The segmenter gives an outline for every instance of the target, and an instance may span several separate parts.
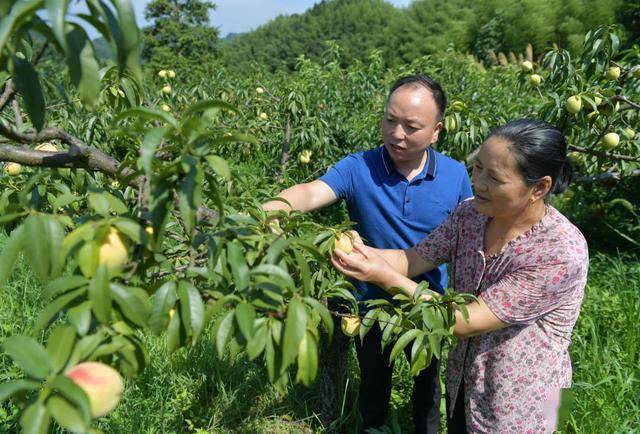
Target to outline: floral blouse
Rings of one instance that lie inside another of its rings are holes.
[[[572,369],[568,351],[572,331],[582,303],[588,268],[588,251],[586,242],[579,230],[554,208],[549,206],[543,219],[527,231],[505,245],[498,254],[488,257],[483,254],[485,229],[490,218],[477,212],[471,199],[460,204],[444,223],[413,248],[425,259],[436,264],[451,263],[453,288],[458,292],[472,293],[480,297],[497,317],[510,326],[460,341],[449,353],[447,372],[447,388],[450,399],[448,412],[452,413],[461,385],[464,380],[467,431],[475,433],[548,433],[555,429],[555,417],[561,388],[571,387]]]

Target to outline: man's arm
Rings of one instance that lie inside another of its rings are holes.
[[[280,201],[271,201],[263,204],[264,211],[283,210],[288,212],[292,210],[298,210],[304,212],[312,211],[329,205],[337,201],[337,197],[333,190],[324,182],[320,180],[316,180],[311,182],[302,184],[298,184],[284,190],[278,194],[278,197],[285,199],[291,206],[284,202]]]

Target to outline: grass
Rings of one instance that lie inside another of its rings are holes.
[[[110,416],[99,421],[99,428],[108,433],[311,433],[325,431],[314,411],[317,394],[317,389],[294,386],[282,396],[269,384],[264,367],[241,356],[231,360],[220,360],[215,355],[212,339],[205,332],[205,338],[194,347],[169,356],[162,339],[150,335],[144,337],[150,356],[150,364],[138,379],[127,382],[124,400]],[[565,433],[630,433],[640,427],[640,328],[638,322],[640,307],[640,258],[635,256],[617,256],[594,254],[591,262],[590,275],[582,311],[575,330],[571,352],[574,369],[573,406],[566,422],[561,427]],[[43,305],[40,295],[40,284],[21,262],[9,282],[4,286],[0,300],[0,338],[20,334],[28,334],[35,317]],[[379,431],[386,433],[411,431],[410,380],[406,363],[396,365],[388,426]],[[349,365],[352,375],[345,400],[346,404],[341,427],[347,432],[353,432],[355,425],[356,388],[358,379],[355,358],[351,353]],[[6,402],[0,408],[0,432],[17,432],[18,409]],[[0,382],[21,375],[6,357],[0,357]]]

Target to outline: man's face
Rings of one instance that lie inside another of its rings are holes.
[[[439,132],[442,127],[442,123],[437,121],[437,107],[431,91],[420,85],[413,85],[409,84],[396,89],[390,97],[381,124],[384,145],[395,164],[417,161],[421,160],[424,152],[429,145],[437,141]]]

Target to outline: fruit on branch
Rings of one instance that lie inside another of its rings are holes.
[[[626,137],[630,140],[634,138],[636,133],[632,128],[627,127],[626,129],[625,127],[624,133],[625,137]]]
[[[168,70],[167,73],[167,77],[171,79],[174,79],[176,76],[176,74],[174,70]]]
[[[451,106],[453,111],[458,112],[464,111],[465,105],[462,101],[457,100],[453,102]]]
[[[633,69],[633,76],[637,78],[640,78],[640,65],[636,65]]]
[[[41,151],[54,152],[58,152],[58,148],[53,144],[49,142],[45,142],[40,144],[35,147],[35,150]]]
[[[118,268],[123,266],[127,262],[128,256],[127,249],[122,239],[118,230],[114,228],[111,228],[109,233],[105,239],[101,244],[99,250],[99,264],[109,268]]]
[[[171,94],[172,90],[172,87],[170,85],[166,85],[160,90],[165,94]]]
[[[572,95],[574,96],[569,97],[566,102],[565,104],[565,108],[569,113],[574,114],[578,113],[581,110],[582,106],[582,101],[580,97],[576,95]]]
[[[259,94],[263,94],[265,91],[263,87],[259,86],[254,90]]]
[[[589,112],[586,116],[588,120],[592,120],[591,119],[598,116],[599,114],[600,113],[596,110]]]
[[[527,60],[528,61],[523,61],[521,64],[521,69],[525,72],[530,72],[533,70],[533,66],[532,62]]]
[[[353,238],[351,234],[346,232],[343,232],[336,238],[334,244],[334,248],[343,252],[349,255],[353,250],[353,244],[354,246]]]
[[[529,79],[532,86],[536,87],[539,86],[542,80],[541,76],[537,74],[532,74]]]
[[[170,106],[169,105],[165,103],[166,104],[162,104],[161,109],[166,112],[170,112],[171,110]]]
[[[619,144],[620,138],[618,134],[613,132],[612,132],[605,134],[601,142],[602,146],[607,149],[612,149],[614,148]]]
[[[350,337],[354,337],[358,335],[360,330],[361,320],[358,316],[350,316],[348,317],[342,317],[341,322],[341,328],[344,334]]]
[[[600,106],[602,102],[602,98],[598,96],[596,96],[595,95],[594,100],[596,106]]]
[[[167,71],[165,70],[161,70],[158,72],[158,76],[161,78],[166,78],[167,74]]]
[[[312,153],[311,150],[305,150],[300,154],[299,159],[300,163],[305,164],[309,164],[311,160]]]
[[[268,115],[264,112],[262,112],[259,114],[259,118],[262,120],[266,120],[268,119]]]
[[[447,116],[445,119],[445,129],[449,132],[455,132],[457,129],[457,122],[455,117],[453,116]]]
[[[84,391],[90,401],[91,413],[94,418],[100,417],[105,415],[115,408],[121,399],[124,388],[123,380],[119,373],[111,367],[102,363],[96,362],[85,362],[77,365],[72,368],[65,374]]]
[[[4,165],[4,169],[7,174],[11,176],[15,176],[19,175],[22,171],[22,167],[23,166],[18,163],[13,162],[9,162]]]
[[[614,66],[612,67],[611,67],[607,70],[606,75],[607,79],[612,80],[616,80],[619,78],[621,71],[619,67],[615,66]]]

